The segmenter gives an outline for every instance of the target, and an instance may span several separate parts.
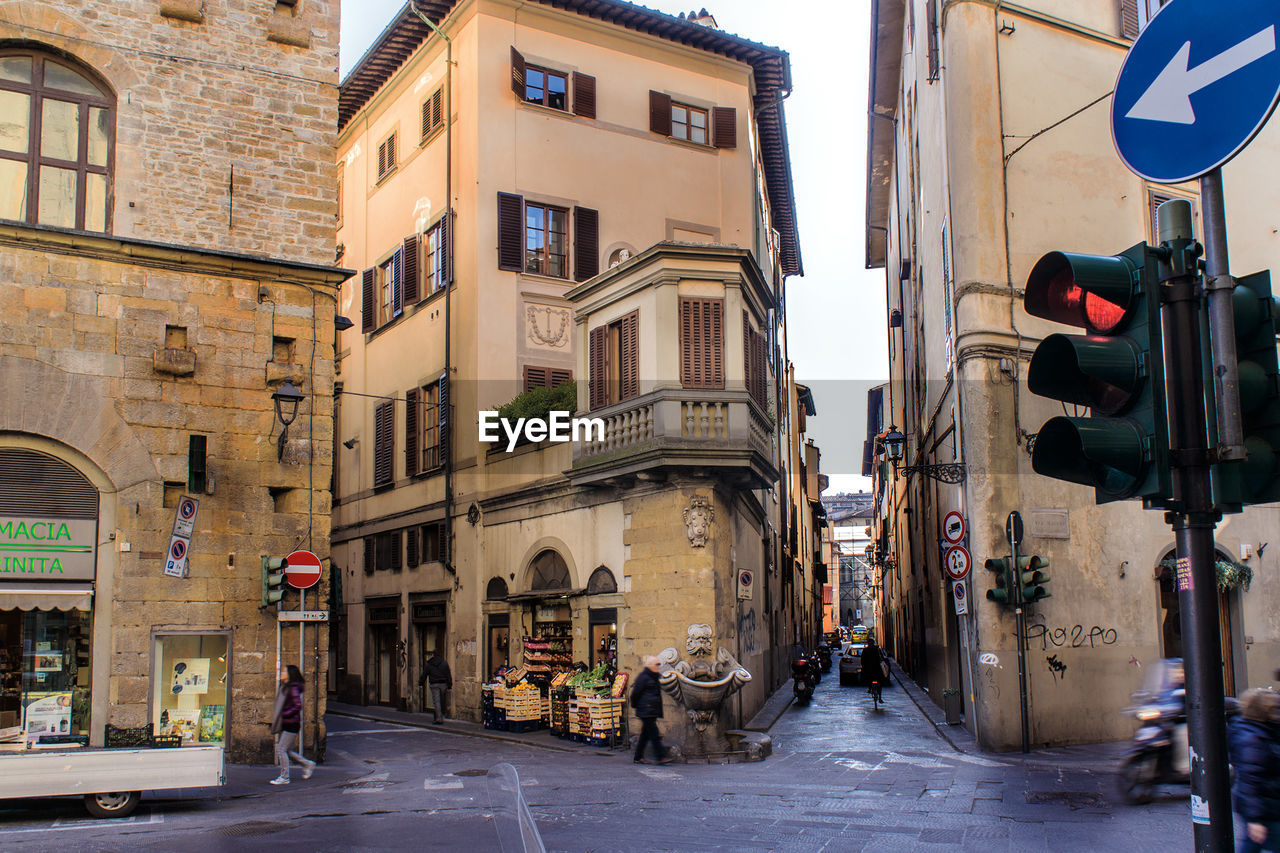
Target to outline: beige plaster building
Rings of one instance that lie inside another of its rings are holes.
[[[504,664],[523,665],[542,676],[578,661],[637,671],[641,655],[684,644],[689,624],[701,623],[756,676],[733,713],[745,719],[784,676],[790,645],[815,631],[816,540],[804,466],[801,395],[786,365],[784,281],[801,272],[782,103],[791,88],[787,54],[716,30],[713,20],[676,18],[621,2],[419,2],[427,25],[406,5],[342,83],[338,169],[343,193],[338,236],[343,263],[364,271],[343,288],[340,311],[361,324],[340,336],[334,558],[342,579],[343,622],[335,625],[333,687],[345,700],[422,709],[421,664],[439,651],[454,671],[450,716],[480,719],[481,684]],[[559,410],[597,419],[596,431],[562,443],[541,436],[512,443],[499,428],[482,441],[481,414],[511,404],[510,418]]]
[[[302,661],[310,681],[323,683],[324,635],[312,629],[302,649],[293,625],[279,639],[274,612],[261,610],[261,555],[283,556],[299,546],[328,557],[332,368],[336,288],[347,273],[333,267],[334,148],[337,118],[337,2],[247,3],[234,15],[222,4],[126,1],[94,4],[5,0],[0,12],[0,394],[0,749],[71,735],[101,745],[107,728],[152,725],[154,733],[225,744],[231,760],[265,759],[270,753],[269,717],[279,664]],[[287,442],[272,397],[288,378],[302,394]],[[323,691],[309,693],[307,748],[323,747]]]
[[[872,4],[873,37],[868,165],[867,266],[887,270],[891,371],[882,429],[894,424],[906,435],[908,465],[964,464],[965,481],[951,483],[878,465],[882,513],[876,529],[886,592],[881,630],[893,653],[938,700],[944,688],[961,691],[966,725],[988,748],[1014,748],[1021,742],[1014,616],[983,596],[993,581],[982,562],[1008,552],[1003,526],[1010,511],[1018,510],[1027,522],[1027,550],[1051,560],[1051,598],[1031,606],[1027,646],[1031,739],[1035,745],[1128,737],[1134,723],[1120,713],[1151,660],[1181,654],[1176,592],[1164,561],[1173,549],[1173,535],[1158,512],[1144,512],[1136,501],[1095,506],[1092,490],[1035,475],[1028,451],[1036,430],[1061,407],[1026,391],[1027,362],[1049,326],[1022,311],[1022,290],[1034,261],[1051,249],[1110,255],[1154,236],[1153,207],[1169,196],[1197,200],[1197,185],[1147,185],[1126,169],[1114,151],[1109,130],[1110,95],[1130,41],[1160,5],[1154,0],[1003,3],[878,0]],[[1222,588],[1220,595],[1225,682],[1229,693],[1269,683],[1280,661],[1279,555],[1268,548],[1280,517],[1272,505],[1227,517],[1217,529],[1218,557],[1250,568],[1253,585]],[[1274,160],[1280,152],[1280,128],[1273,122],[1224,172],[1232,268],[1238,275],[1262,269],[1279,257]],[[941,520],[952,509],[966,516],[972,565],[969,614],[957,617],[941,565]]]

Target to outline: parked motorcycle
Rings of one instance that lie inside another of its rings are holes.
[[[792,663],[793,691],[796,701],[803,703],[810,702],[817,682],[814,678],[814,672],[816,668],[811,662],[808,656],[802,653],[794,658]]]
[[[820,667],[820,671],[824,673],[831,671],[832,665],[832,653],[831,648],[828,644],[824,642],[817,647],[817,656]]]

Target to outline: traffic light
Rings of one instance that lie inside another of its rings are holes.
[[[262,599],[261,607],[265,608],[280,602],[284,592],[283,586],[285,578],[286,558],[270,557],[263,555],[262,560],[262,583],[261,587]]]
[[[1050,597],[1050,593],[1044,586],[1050,581],[1046,571],[1049,567],[1049,561],[1037,555],[1017,557],[1019,581],[1021,588],[1021,599],[1024,604]]]
[[[1244,505],[1280,501],[1280,483],[1277,479],[1277,451],[1280,447],[1280,373],[1276,345],[1276,303],[1273,297],[1269,272],[1265,271],[1238,279],[1232,294],[1242,425],[1247,458],[1239,462],[1224,462],[1218,466],[1220,506],[1227,511],[1240,511]]]
[[[994,586],[986,591],[986,599],[1002,604],[1013,604],[1013,581],[1010,566],[1012,561],[1010,556],[987,559],[984,563],[984,568],[995,573]]]
[[[1089,334],[1051,334],[1038,345],[1028,368],[1028,388],[1034,394],[1090,410],[1087,417],[1057,416],[1046,422],[1036,434],[1032,456],[1032,468],[1041,475],[1094,487],[1097,504],[1141,496],[1146,506],[1161,506],[1173,490],[1168,469],[1168,433],[1165,409],[1164,366],[1160,325],[1156,251],[1142,242],[1113,257],[1052,252],[1042,257],[1032,269],[1025,288],[1024,309],[1033,316],[1082,328]]]

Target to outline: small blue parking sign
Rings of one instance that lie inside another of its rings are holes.
[[[1112,100],[1111,125],[1116,150],[1129,168],[1140,176],[1156,183],[1176,183],[1197,178],[1221,166],[1243,149],[1268,120],[1280,94],[1280,4],[1273,0],[1172,0],[1155,15],[1131,48],[1121,68]]]

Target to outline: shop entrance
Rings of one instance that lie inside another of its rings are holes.
[[[590,645],[590,665],[594,668],[598,663],[605,662],[616,671],[617,645],[617,608],[612,608],[589,609]]]
[[[1159,589],[1161,612],[1161,644],[1163,658],[1183,658],[1180,603],[1176,580],[1176,553],[1170,550],[1159,564]],[[1217,597],[1220,634],[1220,645],[1223,667],[1223,682],[1225,695],[1236,696],[1236,689],[1234,667],[1233,620],[1234,591],[1219,588]],[[1215,553],[1215,562],[1231,562],[1230,557],[1219,551]]]
[[[90,670],[89,615],[81,612],[0,610],[0,743],[22,741],[24,737],[36,740],[49,740],[57,736],[88,734]]]
[[[434,654],[439,653],[441,657],[447,659],[446,632],[446,605],[444,601],[414,603],[412,611],[415,647],[417,653],[416,670],[419,675],[424,671],[426,663]],[[424,683],[419,692],[420,706],[424,709],[433,708],[430,692]]]
[[[406,656],[404,645],[399,636],[398,621],[399,604],[393,603],[373,605],[368,606],[368,651],[366,656],[368,679],[366,693],[369,703],[398,707],[400,702],[400,672]]]
[[[510,638],[509,613],[488,615],[488,639],[486,648],[487,673],[494,678],[498,669],[509,665],[509,642]]]

